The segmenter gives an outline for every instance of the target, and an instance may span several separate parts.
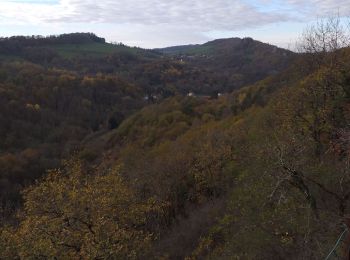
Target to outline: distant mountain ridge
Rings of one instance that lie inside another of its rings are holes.
[[[160,48],[155,48],[154,50],[158,51],[165,54],[177,54],[188,53],[188,52],[201,46],[201,44],[190,44],[188,45],[177,45],[168,47]]]
[[[165,54],[177,55],[182,54],[209,54],[218,51],[226,49],[230,49],[232,50],[242,48],[247,46],[247,44],[253,44],[256,46],[263,46],[266,48],[274,49],[291,55],[292,51],[288,50],[266,43],[261,42],[249,37],[243,38],[233,37],[235,38],[229,38],[217,39],[207,42],[203,44],[191,44],[187,45],[171,46],[163,48],[159,48],[153,49]]]
[[[226,88],[232,90],[276,74],[286,69],[298,55],[289,50],[283,49],[276,46],[265,43],[249,38],[229,38],[227,39],[218,39],[203,44],[176,46],[159,49],[155,49],[164,55],[168,55],[174,59],[189,64],[193,67],[208,70],[214,73],[223,75],[224,74],[226,78],[230,78],[234,85],[230,85]]]
[[[0,38],[0,59],[6,59],[7,61],[14,60],[27,61],[51,67],[59,64],[67,66],[72,63],[72,59],[90,59],[97,63],[99,59],[108,57],[112,55],[116,55],[123,56],[124,60],[133,56],[142,57],[146,55],[152,55],[153,51],[127,46],[121,43],[115,44],[107,43],[105,39],[92,33],[69,33],[71,34],[54,35],[46,37],[40,36],[17,36]],[[156,55],[158,58],[159,54]]]
[[[176,55],[191,55],[189,54],[197,55],[212,55],[222,53],[228,50],[233,51],[241,50],[249,46],[255,46],[256,48],[265,49],[274,52],[279,52],[289,56],[292,52],[288,50],[280,48],[276,46],[261,42],[248,37],[249,38],[240,38],[236,37],[234,38],[218,39],[201,44],[194,44],[173,46],[162,48],[155,48],[150,51],[156,51],[163,54]],[[35,47],[46,46],[44,47],[66,44],[73,44],[78,45],[96,43],[104,44],[108,45],[105,38],[99,37],[93,33],[68,33],[70,34],[53,35],[45,37],[40,35],[24,36],[0,37],[0,53],[17,51],[22,48],[27,47]],[[125,45],[120,44],[126,47],[133,48]]]
[[[45,37],[39,35],[35,36],[36,35],[30,36],[23,36],[1,37],[0,40],[0,53],[6,52],[10,52],[17,51],[22,48],[27,47],[49,46],[63,44],[75,44],[98,43],[106,43],[106,39],[99,37],[92,33],[69,33],[71,34],[53,35]]]
[[[166,96],[170,93],[185,93],[192,92],[209,95],[219,92],[229,92],[245,85],[253,83],[280,72],[286,69],[297,55],[293,52],[248,38],[238,38],[218,39],[202,44],[176,46],[159,49],[145,49],[127,46],[121,43],[117,44],[107,43],[105,39],[91,33],[73,33],[46,37],[38,36],[17,36],[5,38],[0,38],[0,60],[12,61],[10,60],[27,61],[50,68],[56,67],[84,73],[96,74],[101,73],[121,73],[133,81],[140,82],[143,88],[147,88],[148,93]]]

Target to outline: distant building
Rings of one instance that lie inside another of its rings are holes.
[[[152,94],[144,96],[144,98],[143,98],[145,101],[154,102],[159,99],[159,96],[155,94]]]

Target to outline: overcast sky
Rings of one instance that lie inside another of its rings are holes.
[[[23,35],[45,35],[75,32],[93,32],[109,41],[123,42],[128,45],[149,48],[194,43],[201,43],[217,38],[240,37],[252,37],[259,40],[284,47],[294,43],[296,39],[306,25],[319,17],[323,17],[331,14],[339,13],[342,18],[350,15],[350,0],[0,0],[0,36]]]

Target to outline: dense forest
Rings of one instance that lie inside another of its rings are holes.
[[[328,19],[308,28],[298,45],[298,53],[246,38],[219,39],[202,45],[181,46],[150,50],[109,43],[90,32],[44,37],[21,37],[0,38],[0,259],[308,259],[348,256],[350,237],[343,236],[350,225],[350,37],[338,19]]]

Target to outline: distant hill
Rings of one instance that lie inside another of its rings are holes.
[[[191,91],[200,94],[210,95],[220,92],[229,92],[248,84],[252,84],[267,77],[277,74],[287,68],[296,55],[292,52],[248,38],[240,39],[241,38],[219,39],[200,45],[189,45],[150,50],[127,46],[121,43],[117,44],[107,43],[105,39],[97,36],[92,33],[74,33],[44,37],[40,36],[17,36],[6,38],[0,38],[0,61],[26,61],[50,68],[60,68],[78,72],[92,74],[103,73],[124,75],[128,80],[136,83],[149,94],[167,96],[177,93],[186,94]]]
[[[77,57],[90,57],[97,58],[102,57],[116,53],[125,52],[134,54],[135,53],[146,52],[142,49],[129,47],[122,44],[115,44],[107,43],[105,39],[97,36],[92,33],[72,33],[70,34],[64,34],[45,37],[41,36],[16,36],[5,38],[0,38],[0,57],[10,59],[14,58],[28,60],[35,63],[50,63],[56,58],[63,58],[67,59]]]
[[[273,52],[277,52],[284,53],[289,56],[293,52],[272,45],[255,40],[251,38],[243,38],[243,39],[235,37],[236,38],[218,39],[202,44],[193,44],[187,45],[173,46],[164,48],[160,48],[154,49],[164,54],[177,55],[216,55],[224,53],[228,51],[240,51],[248,47],[260,50],[268,50]]]
[[[224,74],[228,79],[235,84],[226,87],[231,90],[239,88],[244,85],[250,84],[257,81],[285,70],[297,55],[290,51],[268,44],[248,38],[231,38],[227,39],[220,39],[212,41],[199,45],[193,45],[177,46],[160,49],[155,49],[159,52],[172,57],[176,60],[189,64],[193,67],[210,71],[214,73]]]
[[[197,44],[191,44],[189,45],[184,45],[174,46],[162,48],[156,48],[155,50],[160,52],[164,54],[176,55],[177,54],[188,54],[195,50],[199,50],[203,45]]]

